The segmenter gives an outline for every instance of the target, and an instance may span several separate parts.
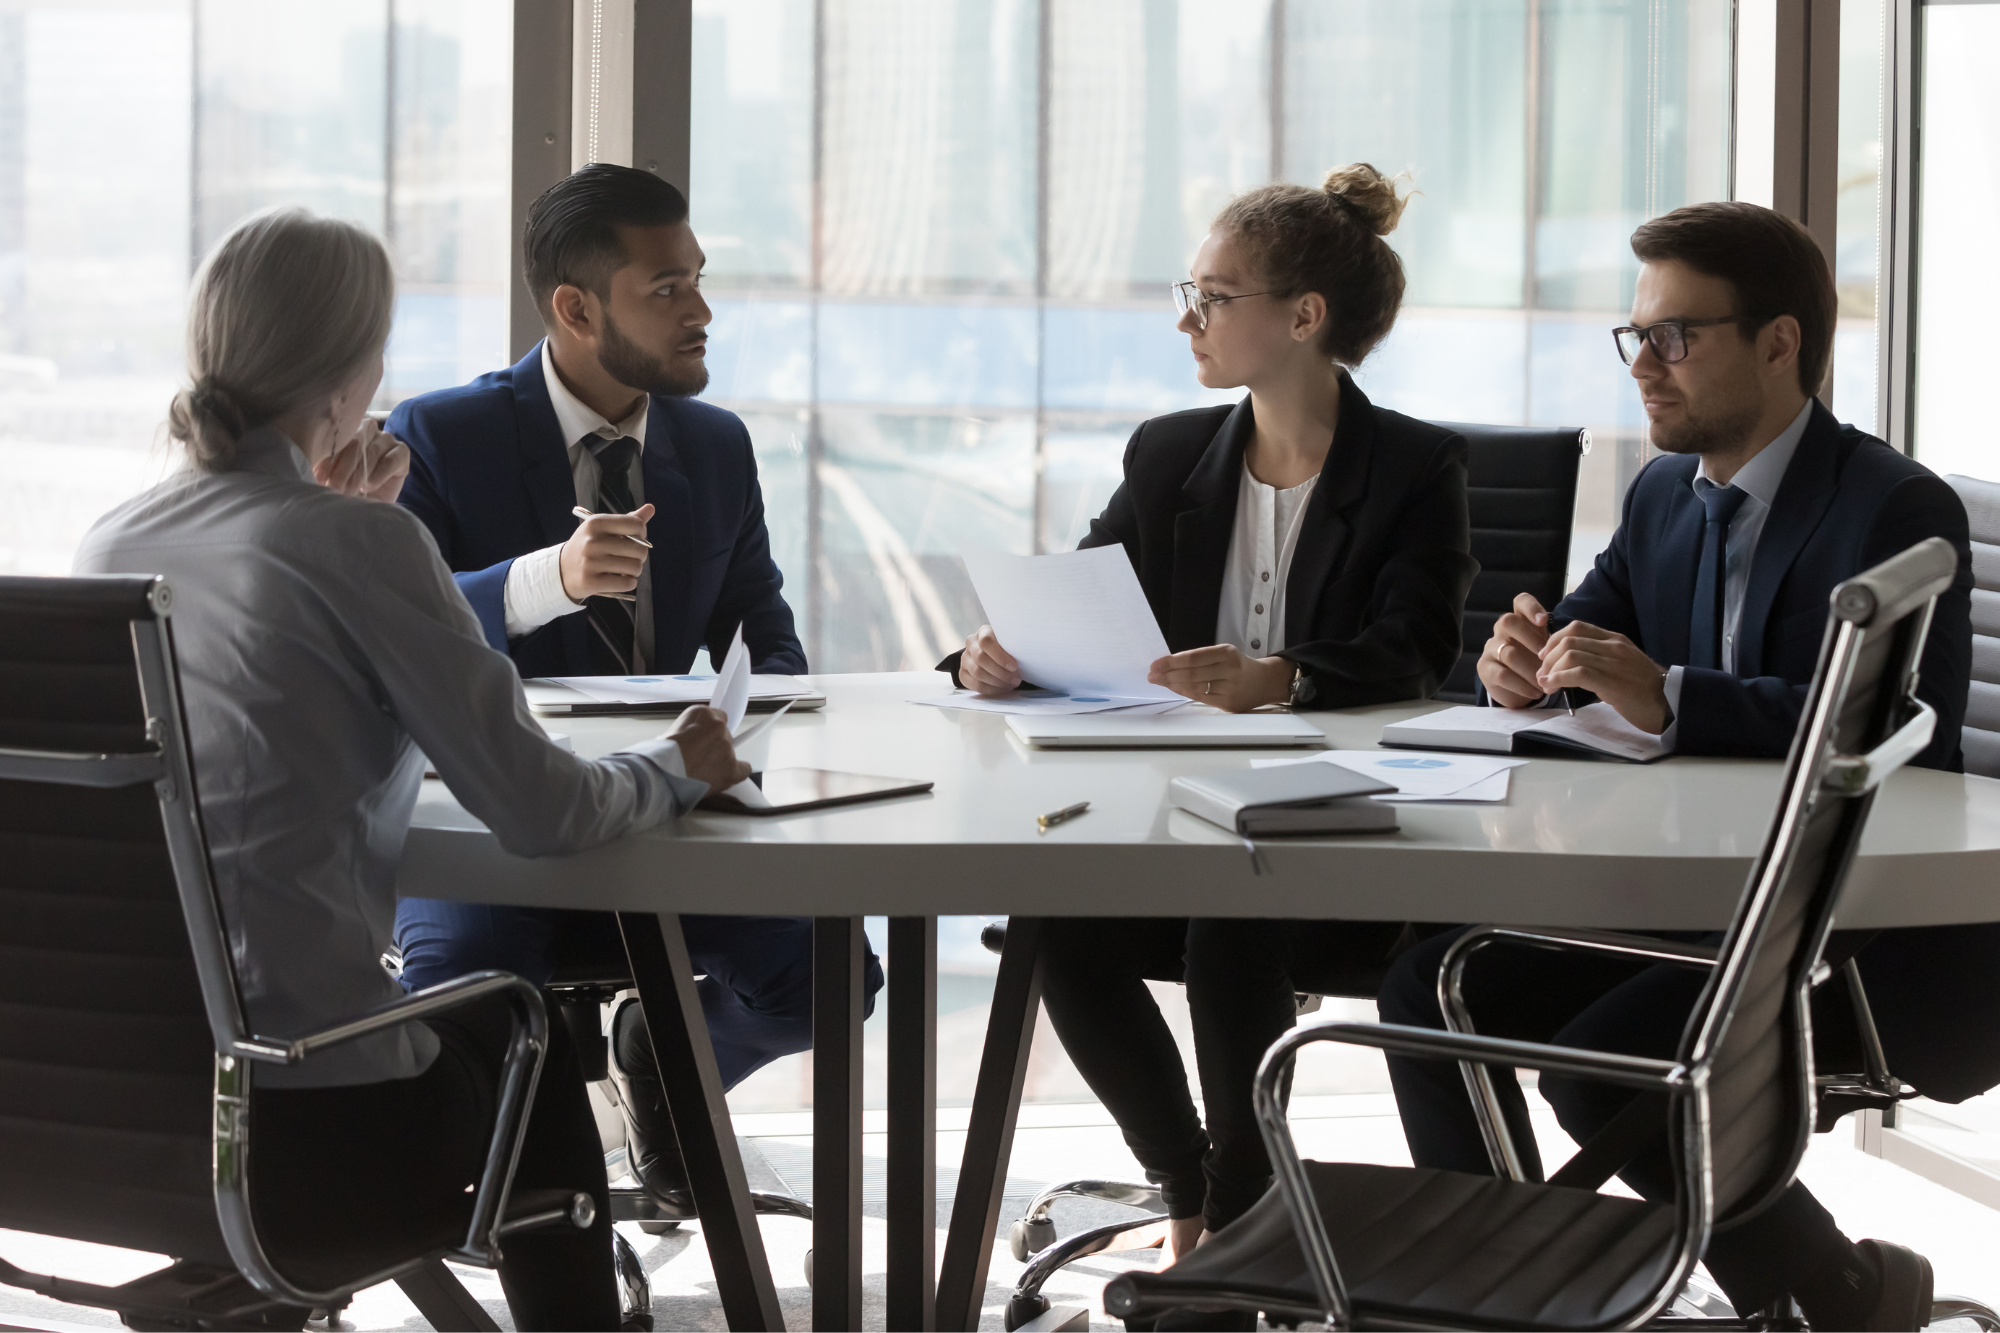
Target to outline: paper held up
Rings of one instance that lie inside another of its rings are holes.
[[[1397,791],[1374,799],[1391,802],[1499,802],[1508,795],[1509,771],[1527,761],[1519,759],[1435,753],[1335,750],[1300,759],[1272,759],[1251,761],[1253,768],[1304,763],[1330,763],[1396,786]]]
[[[1170,689],[1147,682],[1149,666],[1169,650],[1122,545],[1039,556],[1019,556],[988,552],[968,554],[963,560],[988,621],[1001,645],[1019,663],[1024,679],[1053,692],[1141,701],[1179,699]]]
[[[1165,700],[1093,695],[1072,695],[1051,691],[1019,691],[989,698],[967,690],[957,690],[948,694],[911,700],[915,704],[967,711],[1022,715],[1066,715],[1106,712],[1149,714],[1169,711],[1185,704],[1187,700],[1177,697]]]

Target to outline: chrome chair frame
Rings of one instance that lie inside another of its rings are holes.
[[[540,993],[523,979],[501,972],[480,972],[403,997],[326,1029],[286,1039],[257,1034],[248,1025],[212,874],[190,755],[171,633],[172,590],[163,577],[118,579],[145,588],[144,604],[150,613],[129,622],[151,749],[132,753],[98,754],[0,748],[0,778],[97,788],[153,785],[214,1047],[214,1194],[219,1230],[241,1275],[270,1301],[310,1308],[342,1307],[353,1291],[407,1276],[443,1257],[492,1268],[505,1235],[562,1222],[585,1229],[595,1220],[595,1203],[586,1192],[522,1217],[505,1215],[547,1038],[547,1018]],[[496,995],[506,997],[513,1012],[492,1137],[475,1194],[465,1241],[445,1255],[423,1254],[322,1291],[301,1287],[279,1270],[264,1251],[248,1195],[251,1158],[250,1065],[296,1066],[321,1051]],[[26,1272],[0,1260],[0,1280],[58,1299],[174,1319],[186,1318],[185,1309],[139,1309],[114,1289]]]
[[[1655,1289],[1611,1321],[1618,1327],[1640,1327],[1663,1313],[1696,1267],[1716,1221],[1709,1088],[1716,1056],[1795,858],[1809,817],[1823,797],[1868,800],[1882,781],[1929,743],[1936,715],[1915,696],[1916,669],[1937,594],[1948,574],[1913,585],[1903,605],[1882,605],[1868,574],[1836,588],[1822,651],[1822,668],[1791,755],[1772,834],[1753,868],[1732,932],[1719,952],[1608,932],[1525,930],[1491,926],[1471,933],[1449,954],[1440,985],[1450,1029],[1328,1021],[1301,1027],[1272,1045],[1261,1064],[1254,1088],[1254,1106],[1320,1309],[1286,1315],[1324,1316],[1332,1328],[1354,1327],[1356,1313],[1279,1100],[1279,1086],[1302,1046],[1325,1040],[1460,1062],[1496,1173],[1517,1180],[1525,1178],[1485,1066],[1492,1063],[1559,1073],[1660,1093],[1680,1112],[1676,1250]],[[1479,1035],[1471,1029],[1460,986],[1464,962],[1473,951],[1501,938],[1549,949],[1606,952],[1716,970],[1683,1058],[1665,1060]],[[1898,728],[1866,755],[1836,754],[1833,739],[1868,627],[1880,616],[1895,620],[1914,614],[1918,619],[1887,679],[1908,712]],[[1809,996],[1824,968],[1804,968],[1791,998],[1802,1104],[1810,1107],[1813,1090]],[[1733,1213],[1744,1215],[1765,1205],[1791,1182],[1810,1131],[1810,1117],[1796,1118],[1794,1138],[1759,1188],[1736,1199]],[[1806,926],[1801,945],[1819,959],[1858,831],[1829,870],[1838,877]],[[1930,539],[1869,574],[1897,565],[1955,567],[1955,557],[1940,539]]]

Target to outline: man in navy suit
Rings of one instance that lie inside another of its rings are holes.
[[[409,446],[412,467],[400,498],[429,528],[494,649],[510,654],[523,675],[685,674],[703,647],[718,667],[740,625],[756,672],[795,673],[807,667],[770,549],[752,444],[739,417],[693,398],[707,385],[705,346],[711,313],[698,287],[704,260],[679,189],[646,171],[593,163],[550,188],[531,207],[524,236],[525,278],[542,314],[548,336],[515,366],[401,404],[387,426]],[[811,921],[807,918],[692,916],[682,918],[722,1079],[730,1087],[770,1060],[811,1046]],[[607,914],[404,899],[395,925],[406,987],[416,989],[484,968],[501,968],[544,984],[559,963],[624,958],[614,919]],[[613,1052],[634,1172],[652,1192],[685,1205],[685,1176],[641,1012],[628,1004],[614,1020]],[[872,951],[868,960],[869,1001],[882,982]]]
[[[1631,242],[1641,262],[1631,326],[1614,334],[1643,400],[1659,457],[1629,487],[1619,529],[1589,575],[1551,613],[1526,594],[1498,621],[1477,668],[1490,703],[1524,709],[1563,689],[1592,694],[1677,753],[1781,758],[1788,751],[1817,661],[1833,586],[1928,537],[1942,536],[1959,549],[1960,576],[1938,601],[1921,665],[1920,695],[1938,714],[1934,741],[1916,763],[1956,771],[1969,681],[1971,568],[1967,517],[1953,490],[1923,466],[1834,417],[1811,396],[1824,382],[1832,350],[1835,291],[1823,255],[1802,227],[1769,210],[1738,202],[1687,206],[1644,224]],[[1920,1328],[1929,1316],[1930,1265],[1917,1253],[1884,1241],[1851,1242],[1804,1187],[1795,1183],[1771,1208],[1714,1236],[1704,1262],[1745,1317],[1789,1293],[1815,1328]],[[1828,959],[1858,958],[1893,1069],[1908,1082],[1955,1102],[2000,1080],[2000,1030],[1979,990],[2000,954],[2000,927],[1834,934]],[[1466,996],[1482,1033],[1671,1058],[1705,973],[1525,950],[1486,949],[1467,967]],[[1416,1164],[1486,1174],[1491,1168],[1460,1072],[1452,1063],[1393,1058],[1389,1065]],[[1398,959],[1380,994],[1384,1021],[1442,1028],[1436,977],[1457,930],[1426,941]],[[1584,1142],[1622,1109],[1632,1093],[1545,1075],[1540,1086],[1572,1138]],[[1674,1178],[1662,1133],[1620,1173],[1642,1196],[1671,1198]],[[1497,1079],[1516,1138],[1540,1170],[1519,1084]],[[1814,1003],[1821,1054],[1854,1069],[1827,1045],[1853,1034],[1822,994]]]

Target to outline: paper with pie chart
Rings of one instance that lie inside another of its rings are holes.
[[[1252,761],[1256,768],[1302,763],[1331,763],[1396,786],[1398,791],[1373,798],[1384,802],[1445,802],[1490,803],[1507,799],[1510,770],[1528,761],[1522,759],[1483,755],[1433,753],[1418,751],[1336,750],[1320,752],[1308,757]]]

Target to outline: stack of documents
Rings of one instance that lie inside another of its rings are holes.
[[[1395,788],[1373,798],[1383,802],[1427,802],[1490,803],[1504,801],[1508,794],[1510,769],[1526,762],[1522,759],[1408,752],[1357,751],[1335,750],[1307,757],[1252,761],[1254,768],[1263,768],[1328,763]]]
[[[1385,727],[1380,742],[1384,746],[1500,753],[1532,753],[1539,747],[1546,754],[1550,747],[1579,758],[1579,753],[1648,764],[1669,754],[1659,737],[1637,729],[1607,703],[1592,703],[1572,714],[1560,709],[1517,710],[1493,707],[1457,706]]]

